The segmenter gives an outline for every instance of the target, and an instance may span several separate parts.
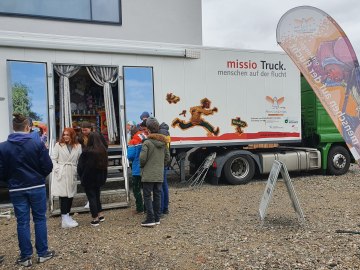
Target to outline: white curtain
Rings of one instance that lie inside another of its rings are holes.
[[[117,127],[115,114],[113,96],[112,92],[111,85],[117,81],[118,77],[117,68],[113,67],[90,66],[86,68],[90,76],[96,84],[103,87],[104,93],[105,110],[106,114],[106,119],[108,134],[109,141],[113,142],[116,140],[116,136],[118,135],[117,131]]]
[[[62,132],[65,127],[72,127],[71,103],[70,100],[70,92],[69,79],[73,76],[80,70],[81,66],[65,65],[54,65],[55,70],[60,77],[59,84],[59,88],[60,110],[60,127]]]

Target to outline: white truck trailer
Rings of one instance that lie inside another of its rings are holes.
[[[130,117],[133,112],[138,116],[145,108],[140,104],[128,99],[130,95],[127,89],[130,84],[128,70],[151,69],[150,96],[150,112],[161,121],[169,124],[172,141],[171,145],[173,154],[178,156],[191,149],[198,148],[190,157],[191,168],[196,168],[207,153],[217,152],[212,175],[215,183],[223,174],[227,181],[233,184],[245,183],[251,180],[255,172],[266,173],[270,171],[273,160],[278,159],[285,162],[289,171],[301,171],[321,168],[320,152],[313,148],[277,148],[261,150],[250,145],[263,144],[296,144],[301,142],[301,114],[300,73],[285,53],[276,52],[240,50],[139,42],[124,42],[120,43],[115,40],[79,38],[68,39],[60,36],[23,34],[17,35],[2,36],[0,58],[0,117],[2,125],[0,140],[3,141],[11,131],[11,115],[14,110],[14,85],[16,72],[14,62],[26,65],[34,63],[44,66],[44,79],[45,99],[40,107],[44,110],[48,141],[50,149],[59,136],[59,111],[62,97],[59,93],[59,76],[55,68],[62,65],[80,66],[80,71],[70,79],[70,100],[73,125],[76,126],[82,121],[91,119],[100,132],[106,133],[103,92],[101,87],[91,83],[85,67],[111,67],[117,70],[119,79],[112,87],[117,128],[117,139],[112,142],[116,146],[126,148],[124,136],[125,124],[128,120],[137,120]],[[142,100],[142,91],[135,96]],[[86,103],[80,100],[85,97]]]

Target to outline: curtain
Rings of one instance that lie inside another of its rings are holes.
[[[55,70],[60,77],[59,82],[59,87],[60,109],[60,128],[61,128],[60,132],[62,132],[65,127],[72,127],[71,102],[70,104],[70,92],[69,79],[73,76],[80,70],[81,66],[69,65],[54,65]]]
[[[106,117],[106,120],[108,132],[108,138],[110,142],[114,142],[116,140],[116,136],[118,135],[117,131],[117,127],[115,114],[113,96],[112,92],[111,85],[117,81],[118,77],[117,67],[92,66],[86,68],[90,76],[96,84],[103,87]]]

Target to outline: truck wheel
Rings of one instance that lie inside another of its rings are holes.
[[[330,150],[328,154],[328,166],[327,170],[328,174],[333,175],[340,175],[344,174],[348,171],[350,164],[350,155],[346,148],[342,146],[335,146],[330,149]]]
[[[231,184],[235,185],[248,183],[253,177],[255,173],[255,165],[254,161],[251,157],[244,155],[235,155],[227,160],[224,166],[224,174],[226,178],[227,181]]]

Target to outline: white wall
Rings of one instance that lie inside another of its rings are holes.
[[[202,27],[201,0],[122,0],[122,25],[109,25],[80,22],[70,22],[30,18],[10,17],[0,15],[0,30],[6,31],[10,31],[59,35],[106,38],[128,40],[146,41],[168,43],[202,45]]]

